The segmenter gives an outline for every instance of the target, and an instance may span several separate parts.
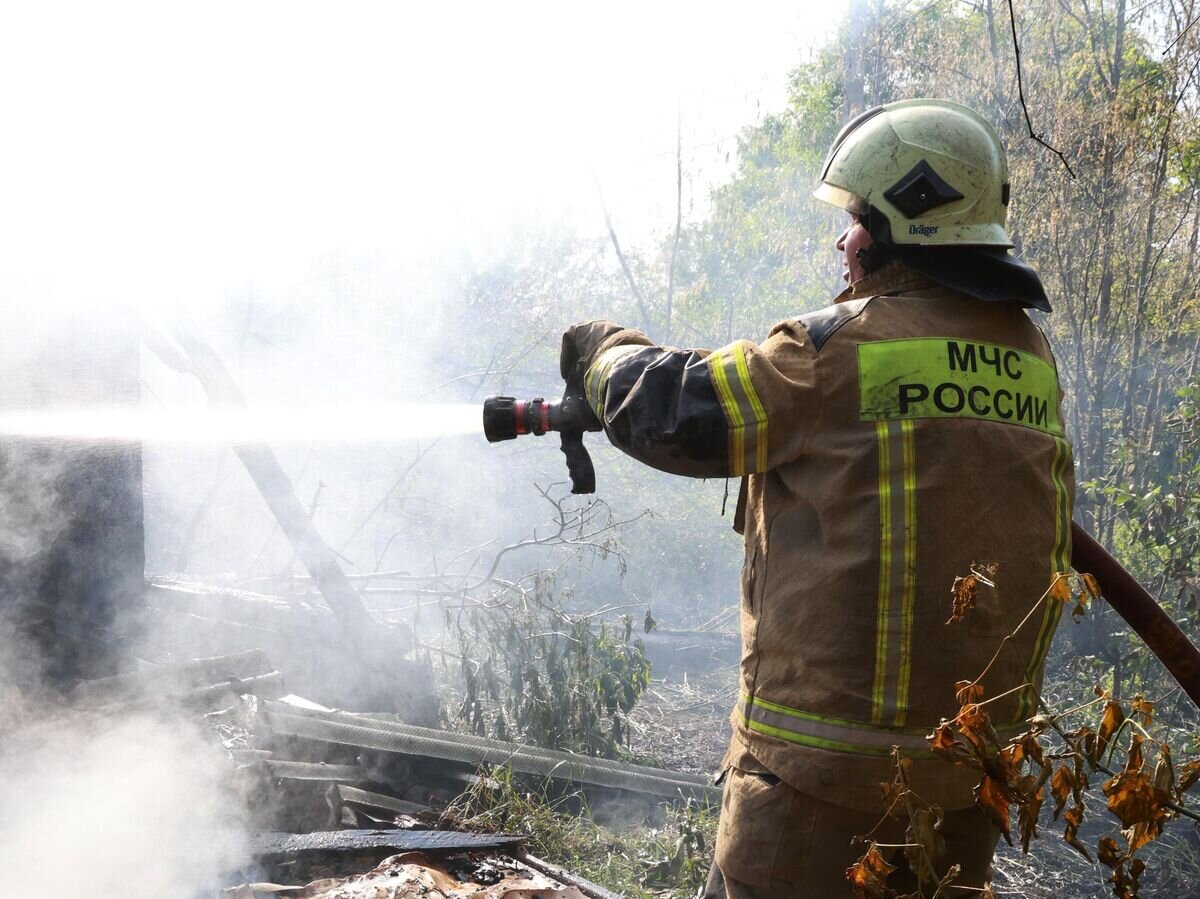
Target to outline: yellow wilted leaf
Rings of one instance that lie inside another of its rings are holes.
[[[1141,722],[1143,726],[1149,726],[1153,723],[1154,715],[1155,703],[1144,699],[1140,694],[1135,696],[1131,702],[1131,712],[1139,714],[1141,718]]]
[[[986,774],[974,790],[976,804],[983,809],[991,821],[1001,832],[1009,846],[1013,845],[1011,834],[1011,820],[1008,794],[1003,785],[998,780]]]
[[[1058,573],[1054,575],[1049,588],[1049,595],[1051,599],[1059,601],[1068,604],[1074,601],[1070,585],[1070,577],[1069,573]]]
[[[1094,761],[1099,761],[1103,756],[1112,738],[1125,719],[1125,714],[1119,703],[1109,699],[1105,706],[1099,726],[1096,744],[1096,753]]]
[[[887,876],[896,869],[885,860],[875,844],[871,842],[866,853],[846,871],[846,877],[850,882],[856,899],[888,899],[895,896],[895,892],[886,886]]]
[[[1102,597],[1102,591],[1099,584],[1094,576],[1089,573],[1083,573],[1081,577],[1086,590],[1092,599],[1098,599]]]

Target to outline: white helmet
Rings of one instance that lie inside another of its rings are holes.
[[[827,156],[814,197],[863,216],[876,209],[888,223],[891,235],[873,234],[874,239],[900,245],[941,246],[963,245],[1008,248],[1013,246],[1005,230],[1009,190],[1007,165],[1003,146],[991,125],[974,111],[952,102],[930,99],[913,99],[882,105],[862,113],[841,130]]]

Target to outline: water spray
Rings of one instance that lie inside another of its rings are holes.
[[[566,392],[561,400],[548,402],[541,397],[529,400],[518,400],[513,397],[495,396],[486,399],[483,406],[483,426],[486,439],[493,443],[512,439],[527,434],[542,436],[551,431],[557,431],[560,435],[562,452],[565,456],[573,494],[589,494],[595,492],[595,472],[590,456],[583,442],[583,432],[603,430],[601,424],[581,393],[576,391],[569,382]]]
[[[478,433],[478,404],[367,403],[336,406],[312,405],[258,406],[254,408],[190,407],[156,408],[96,406],[0,409],[0,437],[85,443],[120,443],[124,442],[209,444],[258,442],[391,443],[436,437],[467,436]]]

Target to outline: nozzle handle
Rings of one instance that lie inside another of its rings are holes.
[[[583,430],[578,430],[561,430],[561,449],[566,458],[566,463],[572,486],[571,490],[572,494],[593,494],[596,488],[595,470],[589,454],[583,442]]]

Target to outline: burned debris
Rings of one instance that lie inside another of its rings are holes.
[[[322,897],[372,895],[384,889],[392,896],[609,899],[615,894],[526,853],[527,834],[469,832],[442,811],[454,798],[494,770],[603,814],[606,807],[633,808],[650,818],[657,803],[690,800],[719,803],[719,792],[703,777],[408,724],[394,714],[340,712],[290,693],[266,650],[252,649],[79,682],[68,696],[70,714],[95,717],[134,712],[185,715],[204,722],[223,755],[232,792],[244,801],[247,861],[225,874],[225,896],[240,899],[273,896]],[[230,610],[246,600],[217,594]]]

